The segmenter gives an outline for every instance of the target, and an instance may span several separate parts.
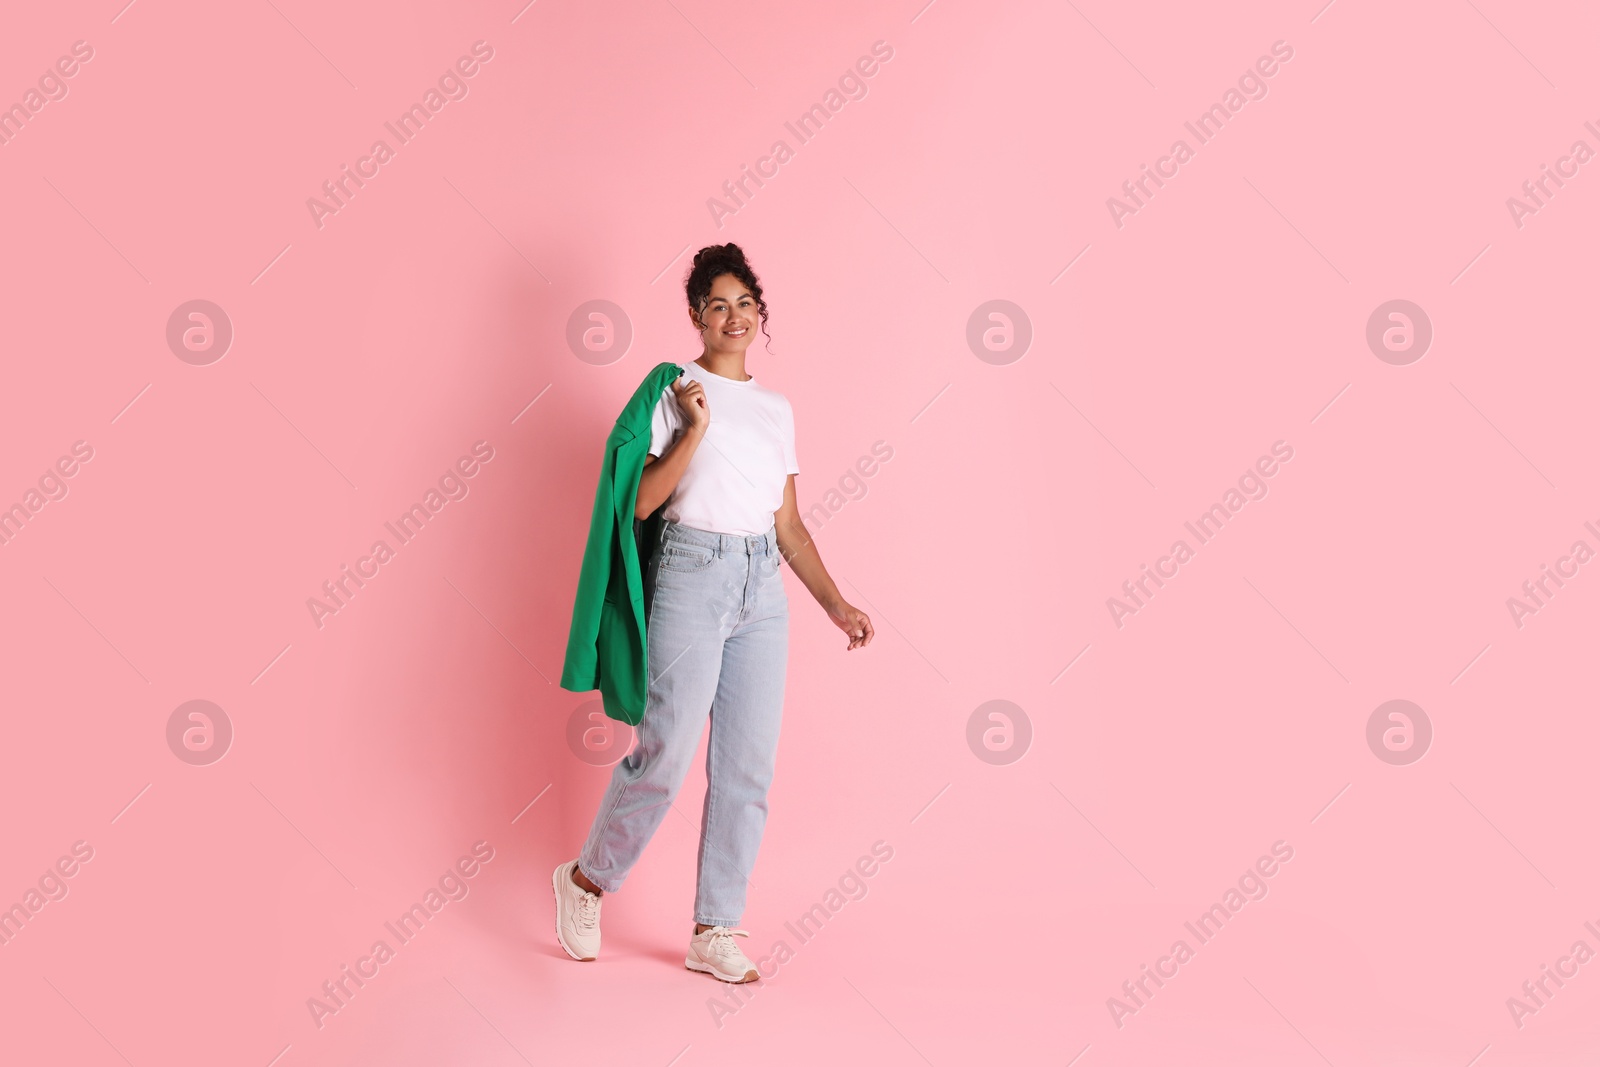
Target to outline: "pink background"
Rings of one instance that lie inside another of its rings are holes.
[[[1593,452],[1593,235],[1600,187],[1593,161],[1519,228],[1505,202],[1600,121],[1593,10],[1577,3],[961,4],[472,3],[419,5],[100,0],[16,7],[0,40],[0,103],[20,98],[79,39],[95,54],[0,152],[6,375],[0,418],[0,504],[13,504],[80,439],[94,455],[0,552],[6,718],[0,904],[18,900],[79,840],[95,854],[0,952],[5,1061],[107,1064],[889,1063],[1576,1064],[1599,1052],[1600,963],[1590,961],[1519,1028],[1505,1002],[1600,922],[1594,831],[1593,563],[1518,628],[1505,602],[1600,520]],[[568,747],[568,718],[595,695],[560,691],[558,678],[604,433],[629,392],[655,362],[695,357],[680,284],[693,248],[728,239],[745,246],[768,292],[774,343],[752,345],[749,370],[795,404],[802,508],[811,508],[882,440],[894,454],[814,531],[842,592],[875,619],[877,641],[855,654],[791,575],[792,655],[778,775],[745,927],[755,956],[783,938],[796,953],[736,1014],[713,1015],[727,988],[683,969],[703,775],[698,765],[626,889],[606,901],[602,959],[578,967],[554,943],[548,873],[578,849],[607,774]],[[305,604],[479,440],[495,458],[321,630]],[[479,840],[495,858],[320,1029],[305,1003]],[[480,39],[494,58],[320,230],[305,204]],[[1121,629],[1105,604],[1280,439],[1295,457]],[[1119,1028],[1106,1005],[1278,840],[1295,851],[1252,901]],[[1420,361],[1392,366],[1366,345],[1368,316],[1396,298],[1424,308],[1435,337]],[[194,298],[221,305],[235,333],[222,359],[192,366],[167,347],[168,316]],[[166,741],[173,709],[198,698],[222,707],[235,733],[221,761],[191,766]],[[1415,701],[1433,726],[1424,758],[1393,766],[1367,746],[1367,719],[1389,699]],[[982,361],[965,341],[973,310],[996,298],[1022,307],[1034,334],[1021,359]],[[1183,129],[1281,39],[1295,53],[1209,145]],[[1032,727],[1023,759],[989,764],[968,745],[968,718],[988,700],[1013,701]],[[568,348],[568,316],[590,299],[622,306],[634,338],[596,366]],[[895,856],[804,946],[784,931],[880,840]],[[808,145],[784,130],[881,39],[894,53]],[[1182,136],[1198,151],[1137,214],[1113,224],[1105,201]],[[705,202],[782,137],[795,155],[719,229]]]

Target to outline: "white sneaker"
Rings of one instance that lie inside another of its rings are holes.
[[[688,969],[710,974],[723,981],[733,983],[744,983],[759,979],[758,970],[742,951],[733,937],[749,937],[748,931],[714,926],[692,936],[685,964]]]
[[[558,866],[551,877],[556,903],[556,934],[563,949],[575,960],[592,961],[596,958],[601,942],[599,923],[601,901],[598,895],[583,889],[572,881],[572,873],[578,861],[574,859]]]

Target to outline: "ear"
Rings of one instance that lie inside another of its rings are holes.
[[[698,333],[706,328],[702,323],[697,312],[691,308],[688,313],[691,320],[691,323]]]

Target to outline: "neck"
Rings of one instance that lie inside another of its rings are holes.
[[[695,362],[711,373],[738,381],[745,381],[750,377],[745,370],[745,353],[717,353],[706,350]]]

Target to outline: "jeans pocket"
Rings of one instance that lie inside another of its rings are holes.
[[[708,569],[716,558],[714,551],[706,546],[671,540],[667,540],[662,544],[661,552],[660,569],[677,573],[692,573]]]

